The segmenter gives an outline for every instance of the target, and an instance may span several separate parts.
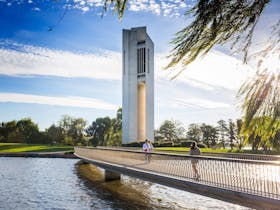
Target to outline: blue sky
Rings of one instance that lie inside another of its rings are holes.
[[[254,72],[254,66],[241,64],[240,55],[231,56],[227,48],[219,47],[210,52],[208,56],[198,60],[176,79],[171,81],[170,74],[161,68],[168,62],[166,57],[172,46],[169,43],[175,33],[190,22],[191,18],[184,17],[183,12],[192,5],[195,1],[155,1],[137,0],[131,1],[122,22],[109,10],[101,19],[102,5],[103,0],[72,0],[66,1],[36,0],[0,0],[0,121],[18,120],[24,117],[31,117],[39,126],[42,130],[57,122],[63,114],[85,118],[90,124],[96,117],[114,116],[117,108],[121,106],[121,51],[122,29],[140,26],[147,26],[147,30],[155,45],[155,127],[157,128],[163,120],[168,119],[179,120],[185,125],[193,122],[198,123],[204,122],[213,124],[220,119],[239,118],[240,114],[235,96],[237,90],[244,80]],[[266,10],[256,32],[256,40],[261,40],[269,34],[269,28],[279,18],[280,4],[274,0]]]

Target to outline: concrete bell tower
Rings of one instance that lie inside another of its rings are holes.
[[[122,143],[125,144],[138,141],[143,141],[148,138],[154,142],[154,45],[150,37],[146,32],[146,27],[137,27],[129,30],[123,29],[123,46],[122,59],[123,57],[122,88]]]

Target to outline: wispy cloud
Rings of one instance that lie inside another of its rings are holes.
[[[175,98],[174,101],[176,101],[178,105],[185,106],[189,106],[201,108],[211,109],[224,108],[229,108],[233,106],[231,105],[226,103],[209,100],[198,98],[191,98],[181,99]]]
[[[13,76],[28,75],[42,75],[68,77],[80,77],[113,80],[121,80],[121,57],[120,53],[102,50],[94,54],[80,54],[67,51],[53,50],[45,48],[19,44],[17,43],[2,43],[0,45],[0,74]]]
[[[56,50],[28,45],[25,45],[9,41],[2,41],[0,44],[0,74],[12,76],[31,75],[55,76],[66,77],[79,77],[109,80],[121,80],[121,72],[122,64],[121,53],[113,51],[101,50],[95,53],[87,54],[83,54],[66,51]],[[199,59],[185,69],[175,80],[195,87],[209,91],[213,91],[217,88],[223,88],[231,90],[237,90],[244,81],[254,72],[250,66],[242,64],[242,61],[218,51],[214,51],[204,57]],[[168,64],[167,53],[155,54],[155,76],[156,80],[163,80],[167,81],[181,69],[174,69],[170,71],[162,69]]]
[[[164,1],[152,0],[130,0],[127,5],[127,9],[130,11],[137,12],[150,12],[156,15],[160,15],[172,17],[176,16],[180,16],[183,15],[186,10],[187,7],[191,7],[192,4],[193,6],[193,2],[186,3],[185,1],[179,0],[168,0]],[[104,6],[104,1],[102,0],[73,0],[72,2],[70,1],[68,5],[73,8],[82,10],[83,11],[87,8],[87,11]]]
[[[194,2],[190,1],[187,3],[186,1],[178,0],[167,0],[163,1],[159,0],[129,0],[127,4],[127,10],[134,12],[149,12],[156,15],[168,16],[170,17],[179,16],[183,15],[187,8],[192,6]],[[64,1],[56,3],[56,6],[59,6],[63,8],[71,9],[80,10],[84,13],[98,9],[98,10],[102,10],[104,5],[104,0],[68,0],[64,2]],[[18,5],[22,5],[25,3],[32,4],[39,7],[40,5],[40,1],[36,1],[28,0],[27,1],[21,0],[14,0],[6,4],[7,6]],[[0,0],[0,2],[6,3],[6,0]],[[38,11],[40,10],[35,10]]]
[[[37,95],[25,94],[15,93],[0,93],[0,103],[8,102],[19,103],[40,104],[48,105],[63,106],[73,107],[86,108],[98,109],[105,110],[116,110],[117,106],[100,100],[98,99],[83,97],[76,97],[74,96],[60,97],[45,96]]]
[[[242,63],[242,61],[232,56],[226,54],[219,51],[211,51],[207,55],[196,60],[182,71],[182,73],[173,80],[175,80],[200,88],[207,90],[213,90],[216,88],[223,88],[231,90],[237,90],[241,85],[248,77],[252,76],[255,71],[248,65]],[[163,67],[167,65],[168,61],[167,54],[161,54],[156,57],[156,61],[159,61],[156,64],[156,69],[161,70],[156,72],[158,78],[171,78],[179,72],[183,68],[179,67],[172,68],[172,71],[162,71]]]

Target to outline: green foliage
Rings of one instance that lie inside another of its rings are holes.
[[[243,122],[242,119],[237,119],[236,122],[236,137],[238,144],[238,149],[241,150],[243,146],[244,142],[244,138],[242,132],[242,126]]]
[[[44,139],[43,134],[40,133],[37,124],[36,124],[29,118],[24,118],[18,121],[3,122],[1,123],[0,132],[0,140],[3,142],[15,142],[22,143],[20,142],[31,143],[36,143],[38,139],[39,139],[43,141]]]
[[[167,67],[169,68],[181,62],[184,67],[194,61],[199,55],[205,55],[216,44],[222,45],[230,40],[234,40],[233,45],[241,40],[244,44],[242,49],[245,53],[244,59],[246,60],[248,48],[250,46],[254,28],[263,10],[270,0],[252,0],[248,1],[242,0],[230,0],[232,1],[224,0],[199,0],[197,4],[189,11],[185,15],[194,14],[194,21],[189,25],[177,33],[175,38],[172,42],[175,46],[172,51],[171,56],[172,60]]]
[[[188,126],[187,135],[187,139],[197,142],[200,142],[202,137],[202,133],[200,127],[200,125],[193,123]]]
[[[280,129],[280,121],[278,120],[274,122],[272,126],[271,127],[271,123],[272,119],[268,117],[262,117],[258,118],[254,118],[247,129],[244,124],[243,133],[245,139],[245,143],[248,143],[252,145],[252,150],[258,150],[259,146],[263,148],[263,150],[267,150],[268,148],[272,147],[278,150],[280,149],[279,145],[280,141],[279,137]]]
[[[159,130],[156,131],[156,142],[162,144],[162,142],[170,142],[174,145],[177,142],[179,142],[179,139],[183,137],[185,132],[185,130],[181,124],[181,123],[177,121],[165,120],[161,125],[159,129]]]
[[[65,144],[70,145],[79,145],[77,144],[83,145],[85,144],[84,131],[86,125],[86,121],[82,118],[74,118],[70,116],[66,115],[65,114],[59,122],[59,126],[56,128],[55,126],[53,129],[54,132],[56,132],[55,137],[58,138],[64,138],[63,140]],[[57,138],[58,142],[61,142],[61,140]]]
[[[202,142],[207,145],[207,147],[213,146],[212,147],[216,145],[216,143],[218,136],[218,131],[214,126],[208,125],[207,125],[203,123],[201,126],[202,138]]]
[[[116,118],[110,119],[109,117],[99,118],[92,122],[92,124],[85,130],[88,137],[90,137],[91,144],[94,146],[99,146],[97,145],[104,146],[108,145],[113,146],[119,146],[121,145],[122,133],[122,110],[120,107],[117,111],[117,115]]]
[[[266,139],[270,136],[273,137],[278,129],[280,129],[280,126],[278,122],[280,119],[280,74],[274,73],[269,73],[265,71],[256,75],[255,78],[250,81],[245,82],[239,91],[238,96],[243,102],[241,107],[243,111],[244,115],[244,122],[243,126],[244,132],[251,132],[250,129],[254,127],[254,123],[257,123],[263,130],[263,135]],[[270,117],[270,122],[268,125],[267,120]],[[273,129],[274,133],[270,133]]]
[[[230,143],[231,150],[233,149],[234,145],[234,140],[236,139],[235,135],[236,137],[235,130],[235,123],[230,119],[229,118],[229,123],[228,132]]]
[[[225,120],[220,120],[217,122],[218,126],[217,128],[219,133],[221,143],[223,147],[224,149],[225,147],[225,140],[227,135],[226,135],[228,130],[227,125]]]

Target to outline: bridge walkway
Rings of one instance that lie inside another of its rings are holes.
[[[139,151],[132,150],[112,149],[101,148],[97,149],[77,147],[75,149],[75,155],[86,161],[107,169],[117,172],[173,187],[228,201],[251,207],[256,207],[266,209],[280,209],[280,161],[243,160],[245,159],[197,156],[158,153],[152,153],[151,163],[146,163],[144,158],[145,154]],[[193,174],[191,160],[195,159],[199,163],[196,163],[201,177],[198,179],[193,178]]]

